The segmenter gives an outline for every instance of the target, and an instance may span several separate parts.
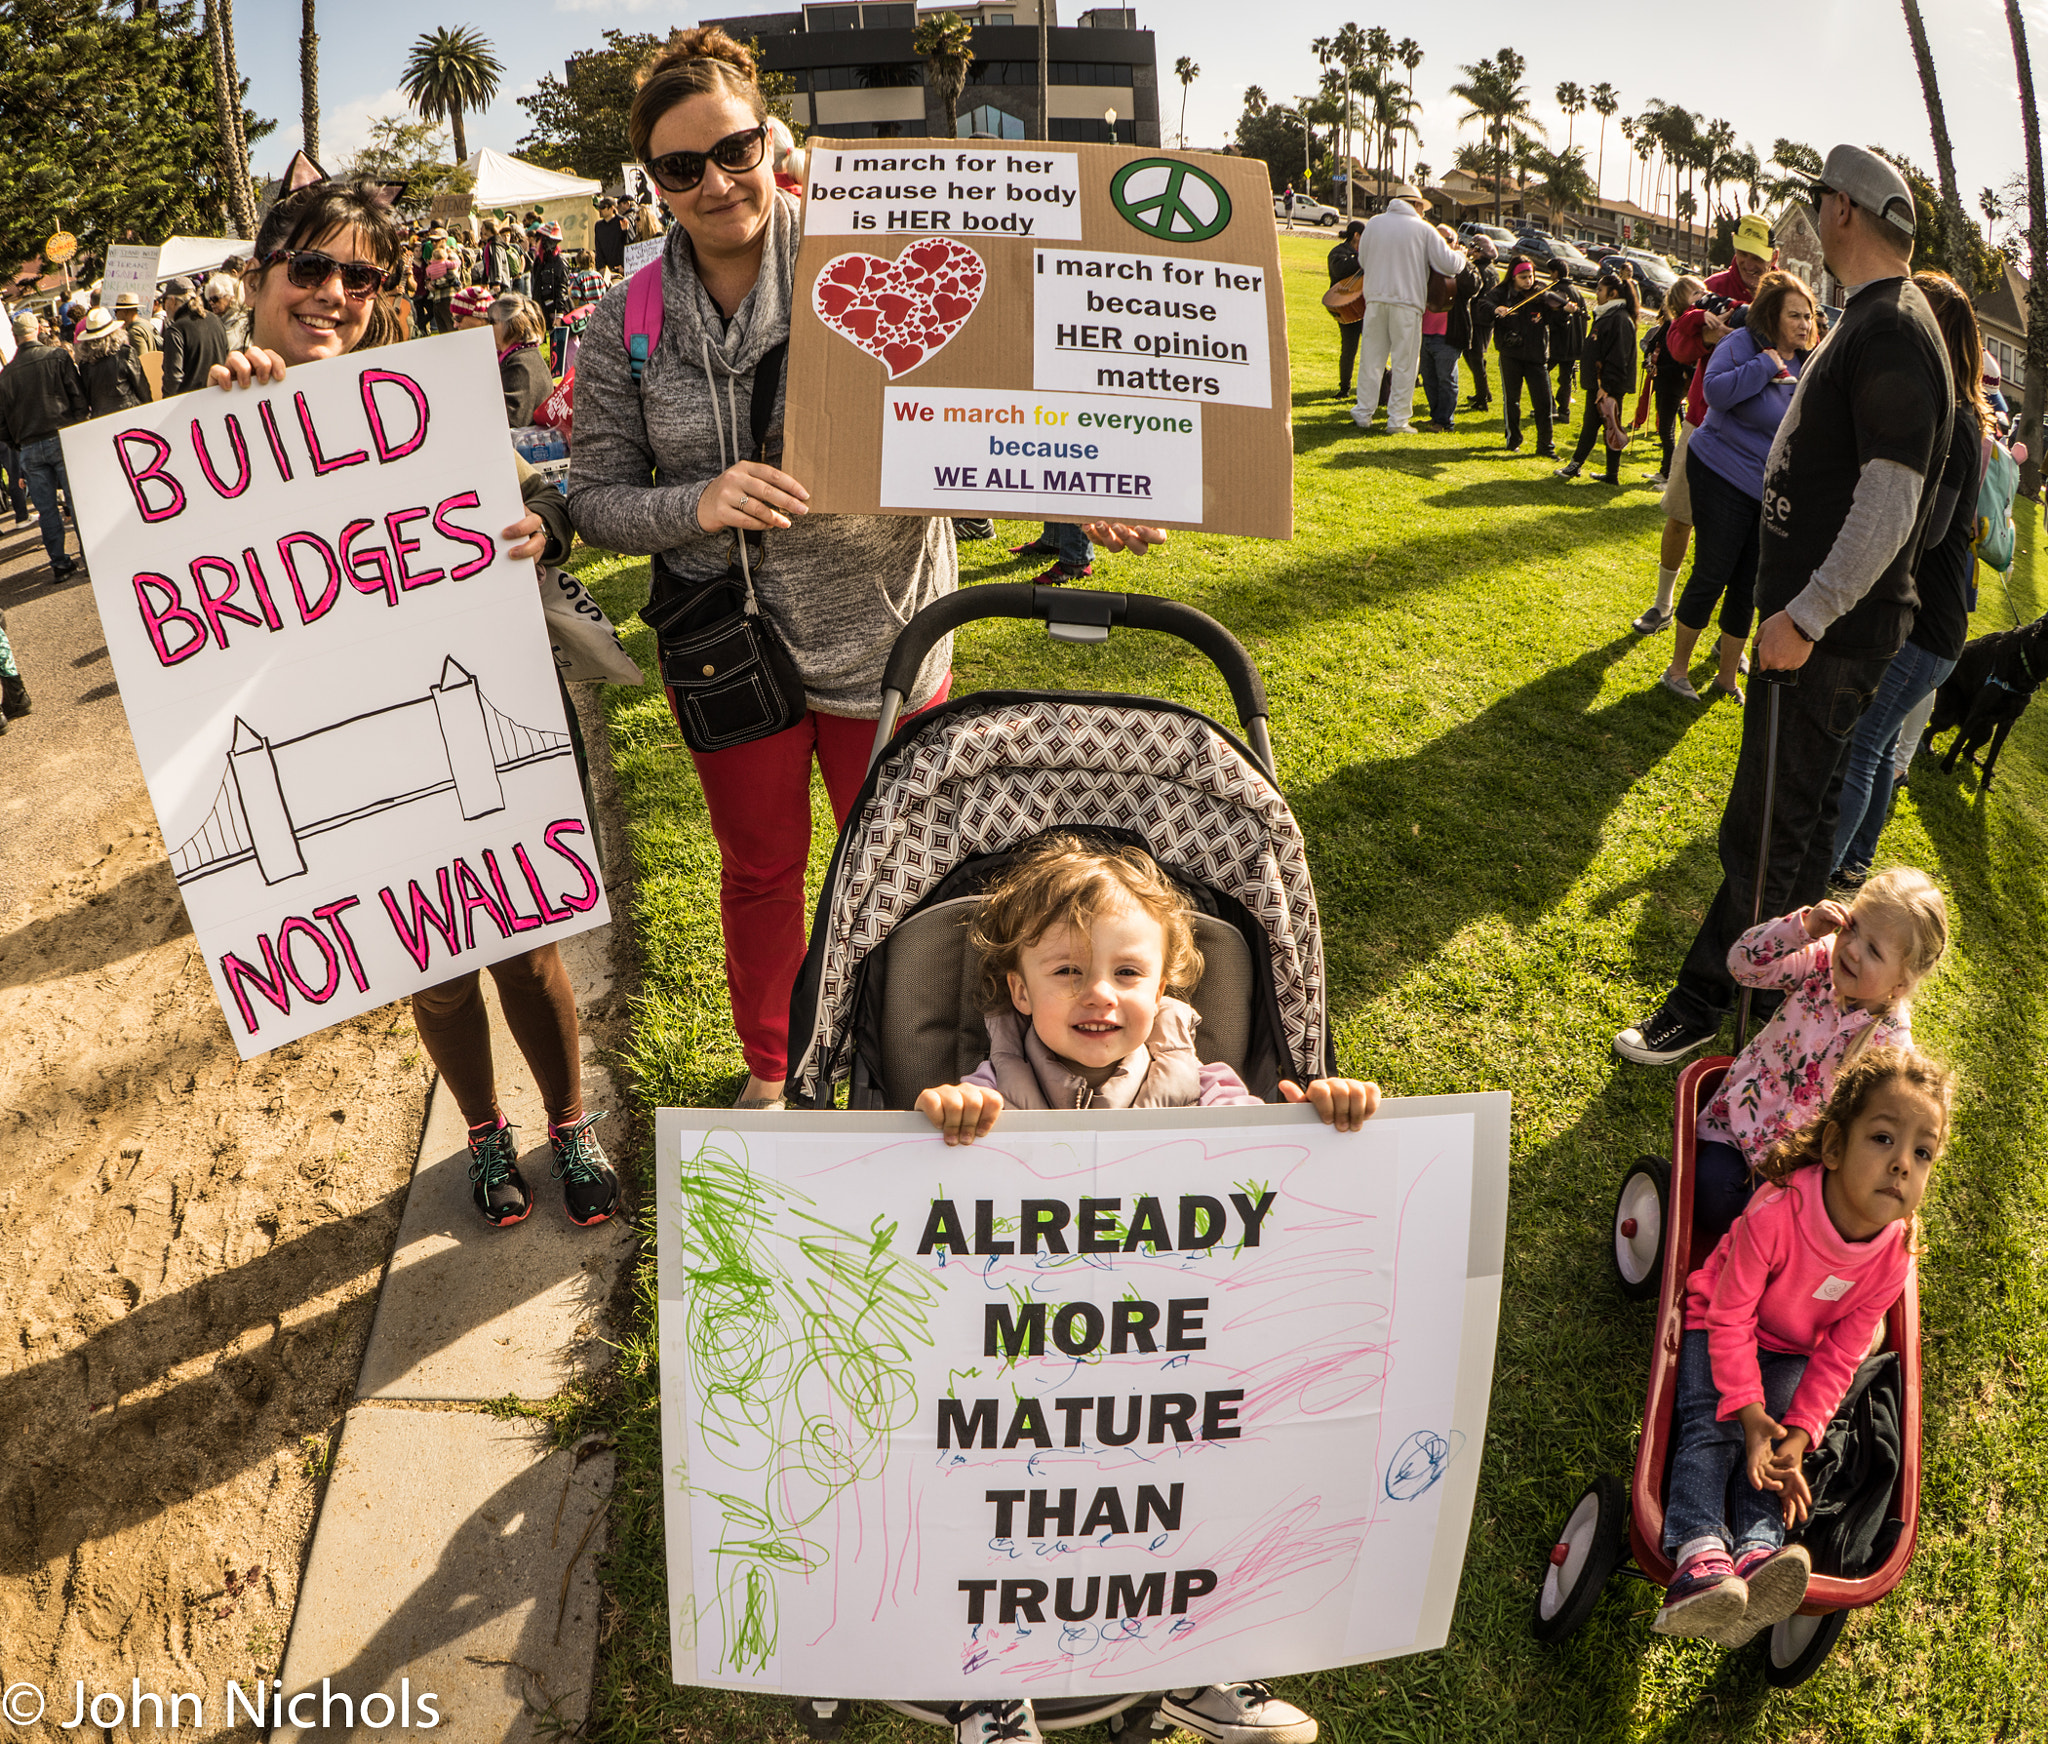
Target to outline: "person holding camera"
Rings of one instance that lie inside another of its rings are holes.
[[[1640,302],[1632,271],[1618,259],[1605,263],[1597,280],[1598,313],[1580,349],[1579,367],[1586,398],[1583,419],[1573,458],[1553,474],[1566,481],[1576,477],[1602,435],[1609,435],[1603,483],[1618,487],[1621,456],[1626,438],[1621,434],[1620,413],[1623,398],[1635,386]]]
[[[1517,453],[1522,445],[1520,402],[1524,384],[1528,389],[1537,432],[1539,456],[1556,459],[1552,425],[1552,403],[1548,370],[1550,329],[1542,302],[1547,293],[1539,284],[1533,261],[1517,251],[1508,258],[1502,283],[1478,299],[1485,309],[1499,357],[1506,432],[1506,452]]]

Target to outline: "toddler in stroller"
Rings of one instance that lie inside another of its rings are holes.
[[[1074,834],[1041,836],[985,894],[970,937],[982,963],[981,993],[989,1030],[990,1057],[960,1083],[925,1089],[915,1105],[953,1145],[987,1136],[1004,1106],[1073,1109],[1253,1105],[1260,1103],[1226,1061],[1200,1062],[1194,1043],[1197,1014],[1167,989],[1190,989],[1202,976],[1186,898],[1145,853],[1129,846],[1093,847]],[[1317,1736],[1316,1722],[1254,1680],[1165,1692],[1158,1707],[1164,1719],[1211,1740],[1303,1744]],[[1338,1131],[1357,1131],[1379,1103],[1376,1084],[1322,1076],[1304,1088],[1282,1079],[1278,1091],[1288,1102],[1309,1102]],[[1029,1700],[993,1699],[955,1705],[948,1713],[959,1744],[1040,1737]]]
[[[1805,1600],[1813,1563],[1804,1545],[1786,1545],[1786,1528],[1806,1518],[1811,1501],[1802,1461],[1832,1420],[1889,1307],[1911,1283],[1919,1205],[1947,1134],[1953,1080],[1947,1071],[1906,1048],[1866,1052],[1841,1071],[1823,1114],[1772,1149],[1764,1170],[1774,1186],[1759,1191],[1687,1284],[1662,1542],[1675,1572],[1653,1627],[1657,1633],[1706,1639],[1733,1648],[1794,1614]]]
[[[1868,1049],[1912,1046],[1908,999],[1944,955],[1948,932],[1944,898],[1923,872],[1893,867],[1868,879],[1850,906],[1830,900],[1762,924],[1741,935],[1728,954],[1731,974],[1747,987],[1782,990],[1785,997],[1772,1017],[1742,1051],[1698,1120],[1693,1216],[1696,1230],[1708,1240],[1719,1238],[1742,1209],[1772,1150],[1804,1128],[1826,1104],[1841,1067]]]

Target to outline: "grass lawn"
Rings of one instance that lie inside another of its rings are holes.
[[[2048,1329],[2041,1253],[2048,1230],[2048,920],[2041,874],[2048,842],[2048,708],[2035,708],[2011,738],[1991,797],[1923,762],[1886,835],[1881,856],[1926,867],[1949,894],[1957,946],[1916,1011],[1916,1035],[1963,1071],[1954,1139],[1929,1195],[1921,1286],[1927,1362],[1919,1552],[1898,1593],[1852,1618],[1829,1664],[1801,1691],[1768,1691],[1754,1657],[1651,1636],[1652,1588],[1615,1581],[1588,1626],[1560,1649],[1538,1646],[1527,1627],[1539,1567],[1565,1512],[1595,1472],[1626,1472],[1633,1458],[1654,1310],[1617,1294],[1607,1253],[1611,1199],[1631,1157],[1668,1148],[1674,1073],[1620,1065],[1610,1035],[1648,1012],[1670,980],[1719,876],[1713,840],[1738,740],[1738,715],[1651,688],[1669,648],[1628,631],[1655,582],[1655,450],[1630,451],[1624,491],[1552,481],[1548,462],[1503,456],[1498,412],[1449,436],[1359,437],[1333,398],[1336,329],[1318,305],[1326,238],[1282,239],[1294,340],[1297,536],[1290,545],[1179,534],[1151,558],[1100,562],[1095,585],[1171,595],[1213,614],[1245,640],[1265,673],[1282,784],[1306,832],[1327,932],[1331,1010],[1342,1068],[1404,1095],[1503,1088],[1513,1092],[1513,1189],[1498,1363],[1479,1499],[1453,1634],[1444,1652],[1289,1680],[1283,1690],[1320,1718],[1325,1740],[2018,1739],[2048,1732],[2048,1592],[2039,1576],[2048,1532]],[[644,976],[627,1073],[641,1107],[729,1102],[743,1069],[728,1023],[716,907],[717,857],[691,769],[658,691],[604,693],[639,882],[628,912]],[[716,1741],[797,1736],[789,1706],[669,1684],[650,1242],[631,1336],[603,1387],[552,1407],[564,1436],[608,1428],[621,1452],[592,1736]],[[1034,626],[974,626],[958,641],[955,687],[1127,688],[1173,697],[1230,721],[1224,686],[1190,649],[1128,633],[1093,652],[1054,645]],[[2009,596],[1991,579],[1974,626],[1982,634],[2042,610],[2032,515]],[[586,553],[579,569],[621,622],[645,596],[645,562]],[[1029,576],[995,545],[964,553],[965,582]],[[934,1740],[942,1736],[869,1707],[850,1736]],[[821,794],[814,881],[831,846]],[[640,630],[633,651],[652,672],[651,636]]]

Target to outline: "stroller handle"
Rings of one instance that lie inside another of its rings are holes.
[[[1113,626],[1157,631],[1179,637],[1205,654],[1225,679],[1249,745],[1265,774],[1278,784],[1268,728],[1270,710],[1260,673],[1241,644],[1221,623],[1193,607],[1159,597],[1011,583],[959,588],[920,610],[898,635],[882,676],[882,712],[870,760],[871,768],[895,733],[906,698],[927,655],[938,640],[968,622],[989,618],[1044,619],[1050,633],[1075,641],[1102,641]]]

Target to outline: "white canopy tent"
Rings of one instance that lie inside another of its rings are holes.
[[[159,280],[210,271],[232,256],[248,256],[253,245],[245,240],[183,236],[174,236],[163,242],[158,265]]]
[[[479,148],[465,163],[474,170],[473,206],[483,211],[526,207],[569,198],[587,199],[602,192],[602,183],[551,171],[487,148]]]

